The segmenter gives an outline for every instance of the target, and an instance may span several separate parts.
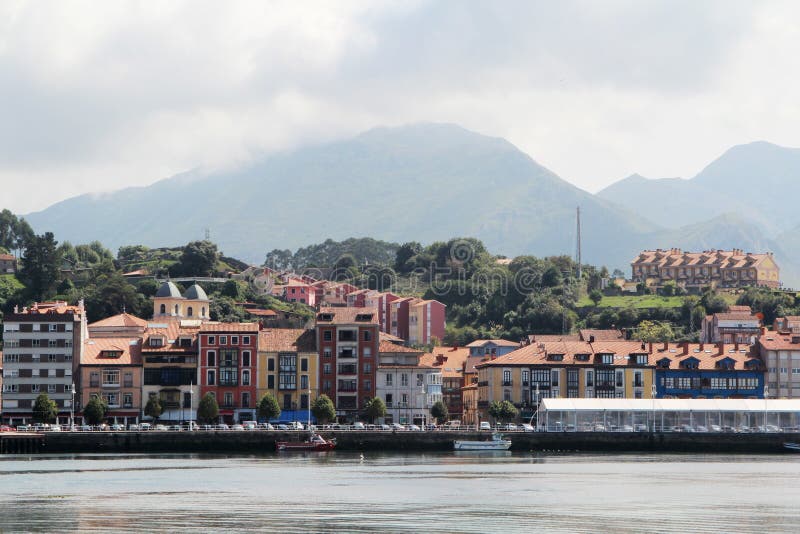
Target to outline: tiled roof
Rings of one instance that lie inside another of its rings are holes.
[[[424,354],[420,361],[432,366],[442,368],[443,378],[463,378],[463,372],[464,364],[469,356],[469,349],[465,347],[437,347],[429,354]],[[439,363],[443,358],[443,362]]]
[[[709,250],[701,252],[685,252],[679,249],[659,250],[643,250],[638,256],[631,261],[632,266],[642,264],[669,267],[708,266],[716,266],[722,268],[747,268],[756,266],[772,255],[768,253],[760,254],[750,254],[737,249],[725,251],[721,250]]]
[[[12,261],[16,259],[13,255],[2,253],[4,254],[0,254],[0,260],[5,261]]]
[[[592,336],[596,341],[607,340],[619,340],[624,339],[622,331],[615,329],[584,329],[579,331],[580,340],[589,341]]]
[[[414,353],[423,354],[424,351],[400,345],[387,341],[380,341],[379,346],[379,353]]]
[[[81,365],[141,365],[141,341],[137,338],[93,338],[85,340],[83,353],[80,360]],[[120,357],[109,357],[105,355],[111,353],[120,353]]]
[[[371,308],[339,307],[322,307],[316,315],[316,322],[319,324],[377,324],[377,311]],[[330,315],[330,319],[326,318]]]
[[[204,323],[200,328],[200,333],[247,333],[258,332],[260,327],[258,323]]]
[[[89,328],[98,327],[147,327],[148,321],[127,313],[121,313],[95,322],[88,325]]]
[[[793,343],[792,341],[793,337],[798,339],[798,335],[774,332],[775,331],[769,331],[759,337],[759,343],[762,348],[766,350],[777,351],[777,350],[788,351],[800,351],[800,343]]]
[[[199,330],[199,326],[182,326],[181,321],[174,319],[163,322],[155,322],[149,323],[144,335],[142,350],[145,353],[162,353],[166,352],[197,353],[197,348],[196,341]],[[163,345],[157,346],[151,345],[150,337],[159,337],[163,339]],[[182,337],[190,337],[192,341],[189,346],[181,346],[179,340]]]
[[[270,329],[259,332],[259,351],[268,352],[277,352],[281,351],[292,352],[301,352],[297,345],[299,338],[307,331],[303,329]]]
[[[519,342],[515,342],[502,339],[486,339],[482,340],[477,340],[465,346],[470,347],[482,347],[488,344],[488,343],[492,343],[497,346],[514,347],[519,347]]]
[[[245,309],[246,313],[250,315],[258,316],[263,317],[273,317],[279,315],[273,310],[251,309]]]
[[[384,332],[380,332],[380,340],[383,341],[388,341],[393,342],[404,343],[405,341],[403,339],[388,333]]]

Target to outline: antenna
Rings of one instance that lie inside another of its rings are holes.
[[[210,241],[211,234],[209,228],[205,228],[204,231],[205,239],[206,241]]]
[[[581,246],[581,232],[580,209],[579,205],[576,209],[577,240],[576,247],[577,277],[579,281],[582,277],[582,269]]]

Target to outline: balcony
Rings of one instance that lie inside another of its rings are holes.
[[[529,381],[522,381],[522,386],[524,387],[528,387],[529,385]]]
[[[393,408],[393,402],[391,401],[387,401],[386,400],[385,405],[387,409]]]
[[[104,382],[102,385],[103,388],[118,388],[120,387],[120,383],[118,381],[116,382]]]
[[[100,383],[98,380],[97,380],[90,381],[89,386],[89,387],[96,388],[100,387]]]
[[[341,374],[354,375],[358,374],[358,369],[356,365],[339,365],[338,368],[338,374]]]
[[[219,406],[220,409],[224,409],[228,410],[237,408],[237,404],[234,402],[227,403],[223,401]]]
[[[356,351],[353,349],[343,349],[339,351],[338,356],[340,358],[355,358],[356,356]]]
[[[503,380],[502,385],[503,386],[513,386],[513,380]]]
[[[167,410],[176,409],[180,408],[180,402],[176,401],[171,401],[162,400],[160,403],[163,409]]]
[[[358,391],[358,388],[355,386],[344,386],[338,388],[338,392],[341,393],[354,393]]]
[[[123,387],[127,388],[131,388],[135,386],[133,386],[133,381],[131,380],[127,380],[123,383]]]

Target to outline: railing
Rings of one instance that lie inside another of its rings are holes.
[[[98,381],[90,381],[89,387],[96,388],[100,386],[100,382]]]
[[[513,386],[513,380],[504,380],[502,383],[503,386]]]

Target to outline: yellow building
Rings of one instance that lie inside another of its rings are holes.
[[[488,409],[491,402],[508,400],[520,409],[520,418],[529,419],[542,398],[628,398],[652,399],[654,364],[651,346],[639,342],[625,341],[550,341],[531,344],[493,360],[488,360],[475,365],[478,372],[477,395],[478,412],[481,420],[489,420]]]
[[[206,321],[210,320],[210,300],[202,287],[195,283],[182,294],[176,285],[170,281],[164,281],[153,298],[153,315],[154,321],[166,318],[173,318]]]
[[[314,330],[290,329],[272,329],[259,332],[257,395],[259,401],[267,393],[272,394],[277,399],[282,411],[280,419],[305,421],[308,416],[309,404],[319,395],[318,376],[318,358]]]

